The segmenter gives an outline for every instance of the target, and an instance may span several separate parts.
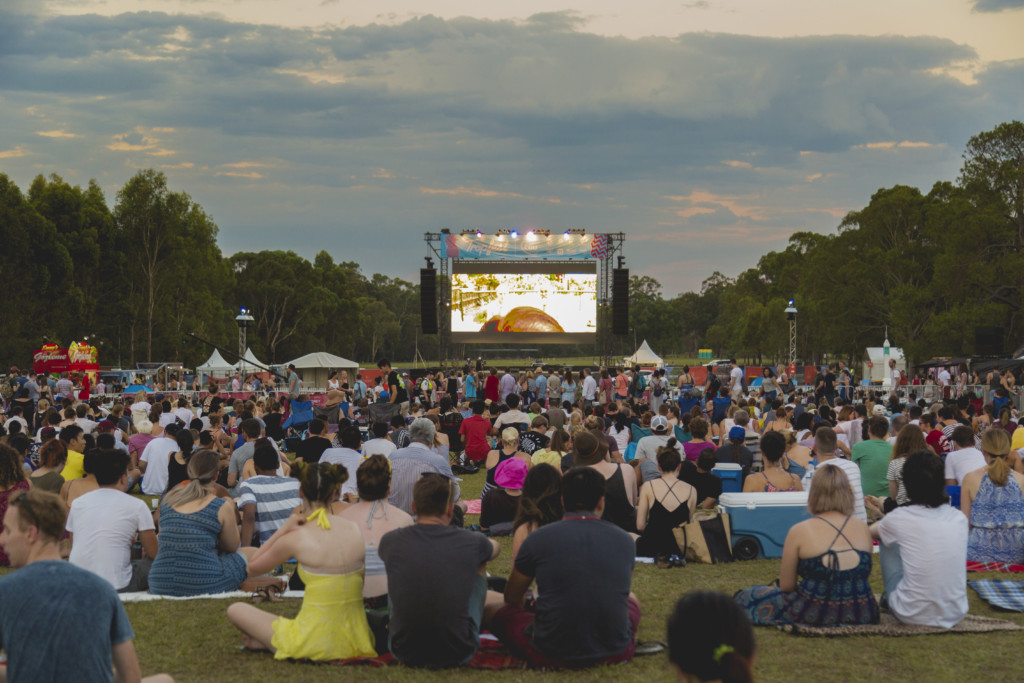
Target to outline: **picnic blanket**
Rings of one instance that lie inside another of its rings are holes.
[[[984,580],[969,581],[968,585],[976,591],[981,598],[991,605],[1002,609],[1019,612],[1024,611],[1024,582],[1004,579],[986,579]]]
[[[163,600],[191,600],[224,599],[247,600],[251,598],[252,593],[241,591],[230,591],[221,593],[190,596],[176,596],[154,595],[147,592],[131,592],[118,594],[122,602],[126,603],[145,602]],[[281,594],[280,598],[296,598],[300,599],[304,597],[304,591],[288,590]]]
[[[527,666],[526,662],[513,656],[507,648],[491,634],[485,632],[481,635],[480,646],[473,658],[466,666],[471,669],[486,670],[523,669]],[[338,666],[362,665],[377,668],[394,664],[398,661],[390,653],[371,658],[357,658],[334,660],[331,664]]]
[[[1006,573],[1017,572],[1024,572],[1024,565],[994,562],[985,563],[974,561],[967,561],[967,572],[1002,572]]]
[[[819,627],[791,624],[778,626],[778,630],[802,636],[814,637],[868,636],[873,635],[896,636],[931,635],[951,633],[985,633],[1001,631],[1013,631],[1024,630],[1024,627],[1008,620],[971,615],[967,615],[961,622],[951,629],[945,629],[900,623],[891,613],[882,612],[879,624]]]
[[[479,515],[481,512],[481,499],[475,499],[473,500],[468,500],[464,501],[467,507],[466,514],[472,514]]]

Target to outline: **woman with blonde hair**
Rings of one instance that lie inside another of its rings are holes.
[[[519,449],[519,432],[513,427],[505,427],[500,434],[501,440],[499,448],[489,451],[486,457],[486,482],[481,492],[481,497],[496,486],[494,478],[497,467],[500,463],[512,457],[518,457],[524,461],[528,467],[533,464],[530,455]]]
[[[364,539],[356,522],[330,513],[328,508],[349,476],[343,466],[324,463],[311,465],[299,460],[295,467],[300,483],[301,506],[269,540],[252,555],[249,566],[250,576],[263,575],[293,557],[298,561],[297,571],[305,584],[305,592],[299,614],[293,619],[277,616],[245,603],[234,603],[227,610],[228,619],[243,633],[243,645],[250,650],[270,650],[276,659],[305,659],[323,661],[376,656],[374,642],[363,606]]]
[[[153,594],[178,596],[201,595],[237,590],[247,575],[247,558],[238,550],[240,537],[234,506],[227,500],[217,497],[214,489],[219,471],[219,455],[212,450],[202,449],[192,454],[187,467],[188,481],[164,495],[160,505],[159,550],[149,574],[149,592]]]
[[[983,433],[981,449],[988,463],[986,467],[969,473],[963,478],[961,496],[961,510],[970,522],[967,555],[968,560],[981,562],[1024,563],[1024,475],[1012,470],[1007,460],[1010,449],[1010,437],[1003,429],[988,429]]]
[[[814,517],[794,525],[787,534],[783,551],[778,586],[757,586],[737,592],[735,599],[755,624],[800,624],[810,626],[835,626],[878,623],[879,609],[869,582],[872,565],[873,541],[867,524],[854,516],[854,494],[849,480],[842,468],[822,465],[814,472],[808,496],[808,509]]]

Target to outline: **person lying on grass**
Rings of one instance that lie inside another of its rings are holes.
[[[253,650],[270,650],[277,659],[307,659],[318,661],[376,656],[372,634],[368,625],[362,601],[364,558],[365,553],[362,536],[356,523],[328,512],[348,474],[342,466],[323,463],[311,466],[299,460],[294,467],[300,482],[301,507],[294,512],[285,523],[252,557],[248,566],[249,576],[261,576],[293,557],[299,562],[297,570],[305,585],[305,593],[300,611],[295,619],[280,617],[263,611],[247,603],[233,603],[227,610],[228,619],[243,633],[243,646]]]
[[[631,661],[635,650],[635,637],[641,615],[639,603],[630,590],[635,554],[634,541],[630,535],[612,523],[600,520],[605,504],[605,477],[591,467],[574,467],[563,477],[562,488],[565,514],[562,520],[538,528],[527,536],[518,551],[504,595],[504,605],[493,617],[490,628],[516,656],[526,659],[533,666],[559,668]],[[525,594],[535,577],[539,596],[533,612],[523,607]]]

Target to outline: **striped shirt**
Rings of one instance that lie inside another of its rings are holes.
[[[295,478],[266,475],[257,475],[242,482],[238,488],[239,494],[237,505],[240,510],[247,504],[256,504],[256,528],[262,545],[287,521],[293,510],[301,504],[299,493],[299,481]]]
[[[860,470],[857,464],[842,458],[834,457],[824,461],[809,465],[802,481],[804,490],[811,491],[811,482],[815,468],[828,465],[837,466],[845,472],[853,490],[855,505],[854,516],[864,522],[868,522],[864,501]]]

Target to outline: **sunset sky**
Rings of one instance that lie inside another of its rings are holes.
[[[716,269],[733,277],[799,230],[833,232],[847,212],[864,206],[878,188],[907,183],[927,191],[936,180],[956,180],[967,138],[1024,112],[1024,0],[864,0],[858,4],[805,0],[728,0],[600,2],[476,1],[354,3],[343,0],[0,0],[0,169],[26,190],[34,175],[56,173],[77,185],[96,178],[113,206],[118,188],[139,168],[165,171],[172,189],[186,191],[213,216],[223,251],[289,249],[310,258],[321,249],[372,272],[412,279],[427,252],[422,233],[442,229],[548,228],[627,233],[626,260],[634,272],[658,278],[668,295],[695,288]]]

